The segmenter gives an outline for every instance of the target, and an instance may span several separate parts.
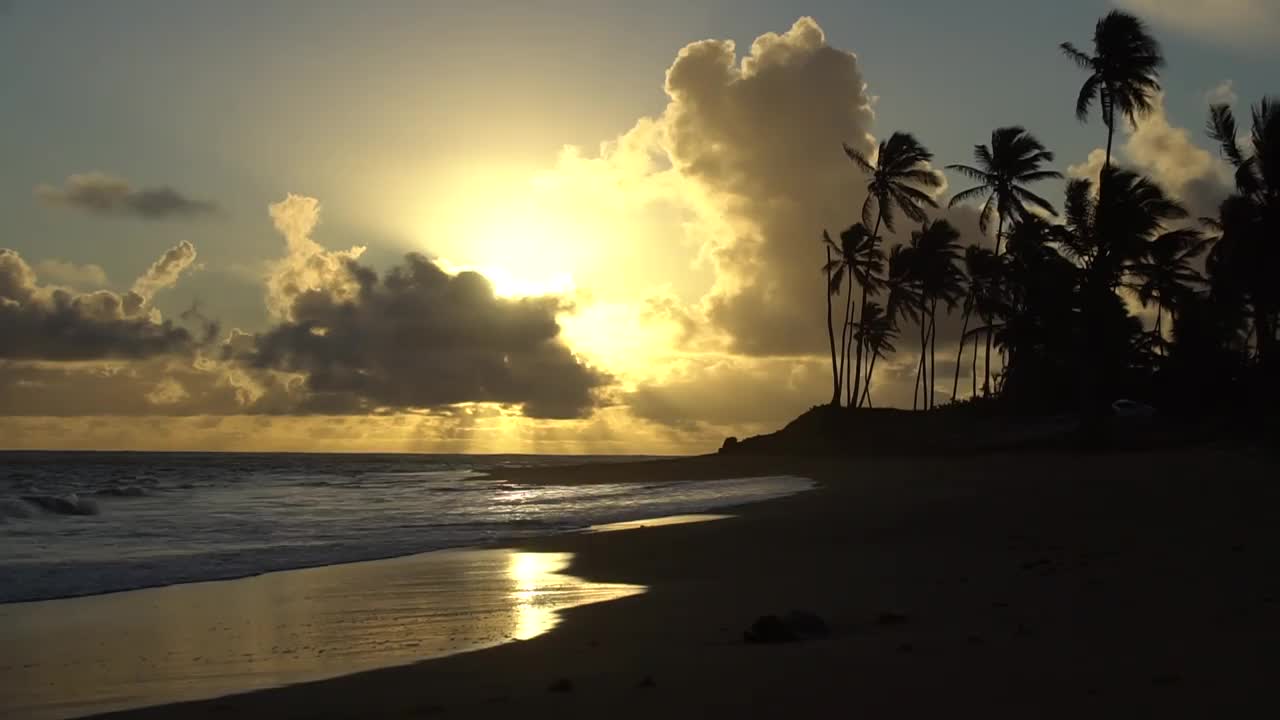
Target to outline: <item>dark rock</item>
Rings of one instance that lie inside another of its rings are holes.
[[[739,442],[738,438],[731,436],[725,439],[719,451],[721,453],[730,453],[737,449]]]
[[[549,692],[566,693],[573,691],[573,682],[567,678],[560,678],[549,685],[547,689]]]
[[[877,624],[888,626],[905,624],[909,618],[905,614],[894,612],[882,612],[877,619]]]
[[[825,620],[813,612],[802,610],[792,610],[784,619],[785,623],[797,634],[803,637],[825,637],[830,635],[830,630]]]
[[[799,635],[789,625],[776,615],[767,615],[759,618],[754,622],[750,629],[744,632],[744,640],[749,643],[760,644],[769,644],[799,641]]]

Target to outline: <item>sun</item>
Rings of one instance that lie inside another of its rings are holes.
[[[539,204],[533,199],[518,199],[497,203],[478,204],[460,224],[455,237],[466,238],[465,243],[455,251],[457,268],[481,272],[493,283],[496,294],[505,297],[521,297],[572,294],[576,288],[575,277],[581,275],[595,258],[595,253],[581,221]]]

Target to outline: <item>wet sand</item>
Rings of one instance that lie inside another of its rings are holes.
[[[0,717],[38,720],[190,700],[326,678],[533,638],[559,623],[558,610],[642,593],[642,586],[587,582],[562,573],[571,556],[563,552],[525,552],[508,549],[459,549],[382,560],[277,572],[236,580],[196,583],[69,599],[0,605]]]
[[[1002,717],[1267,717],[1279,710],[1273,689],[1280,610],[1276,517],[1280,492],[1271,456],[1212,450],[1092,457],[1030,454],[920,460],[815,461],[733,458],[559,471],[557,478],[574,482],[791,473],[821,480],[819,490],[740,509],[728,520],[529,540],[522,551],[574,553],[569,572],[592,581],[646,585],[646,593],[568,610],[557,628],[533,639],[399,667],[194,704],[165,706],[121,715],[129,718],[706,717],[919,717],[957,714]],[[829,638],[779,645],[746,645],[741,635],[757,616],[794,608],[817,612],[832,626]]]

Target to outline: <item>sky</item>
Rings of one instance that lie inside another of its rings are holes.
[[[840,151],[842,141],[868,151],[894,129],[912,131],[936,154],[935,167],[962,161],[1000,125],[1024,125],[1056,152],[1058,169],[1075,176],[1096,172],[1104,129],[1075,119],[1073,100],[1084,77],[1056,48],[1064,40],[1087,48],[1095,19],[1117,7],[1144,17],[1165,47],[1164,96],[1156,113],[1117,139],[1119,161],[1149,174],[1201,215],[1213,212],[1230,179],[1202,129],[1209,102],[1231,102],[1239,112],[1270,91],[1280,49],[1280,5],[1271,0],[1117,0],[1045,1],[843,0],[836,2],[484,2],[81,2],[10,0],[0,8],[0,282],[0,447],[37,448],[600,453],[687,453],[714,450],[726,436],[768,432],[830,396],[819,236],[857,221],[864,181]],[[877,369],[875,404],[909,406],[914,364],[910,347]],[[984,242],[969,208],[944,213],[974,242]],[[959,314],[941,331],[940,355],[953,353]],[[1040,194],[1059,201],[1062,188],[1045,185]]]

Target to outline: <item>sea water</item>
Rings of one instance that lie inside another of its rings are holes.
[[[617,461],[617,457],[533,456],[0,452],[0,603],[51,599],[168,585],[251,576],[274,571],[392,557],[459,546],[489,546],[533,535],[571,531],[605,523],[705,511],[792,494],[810,487],[811,481],[792,477],[763,477],[691,482],[662,481],[565,486],[524,484],[501,479],[504,468]]]

